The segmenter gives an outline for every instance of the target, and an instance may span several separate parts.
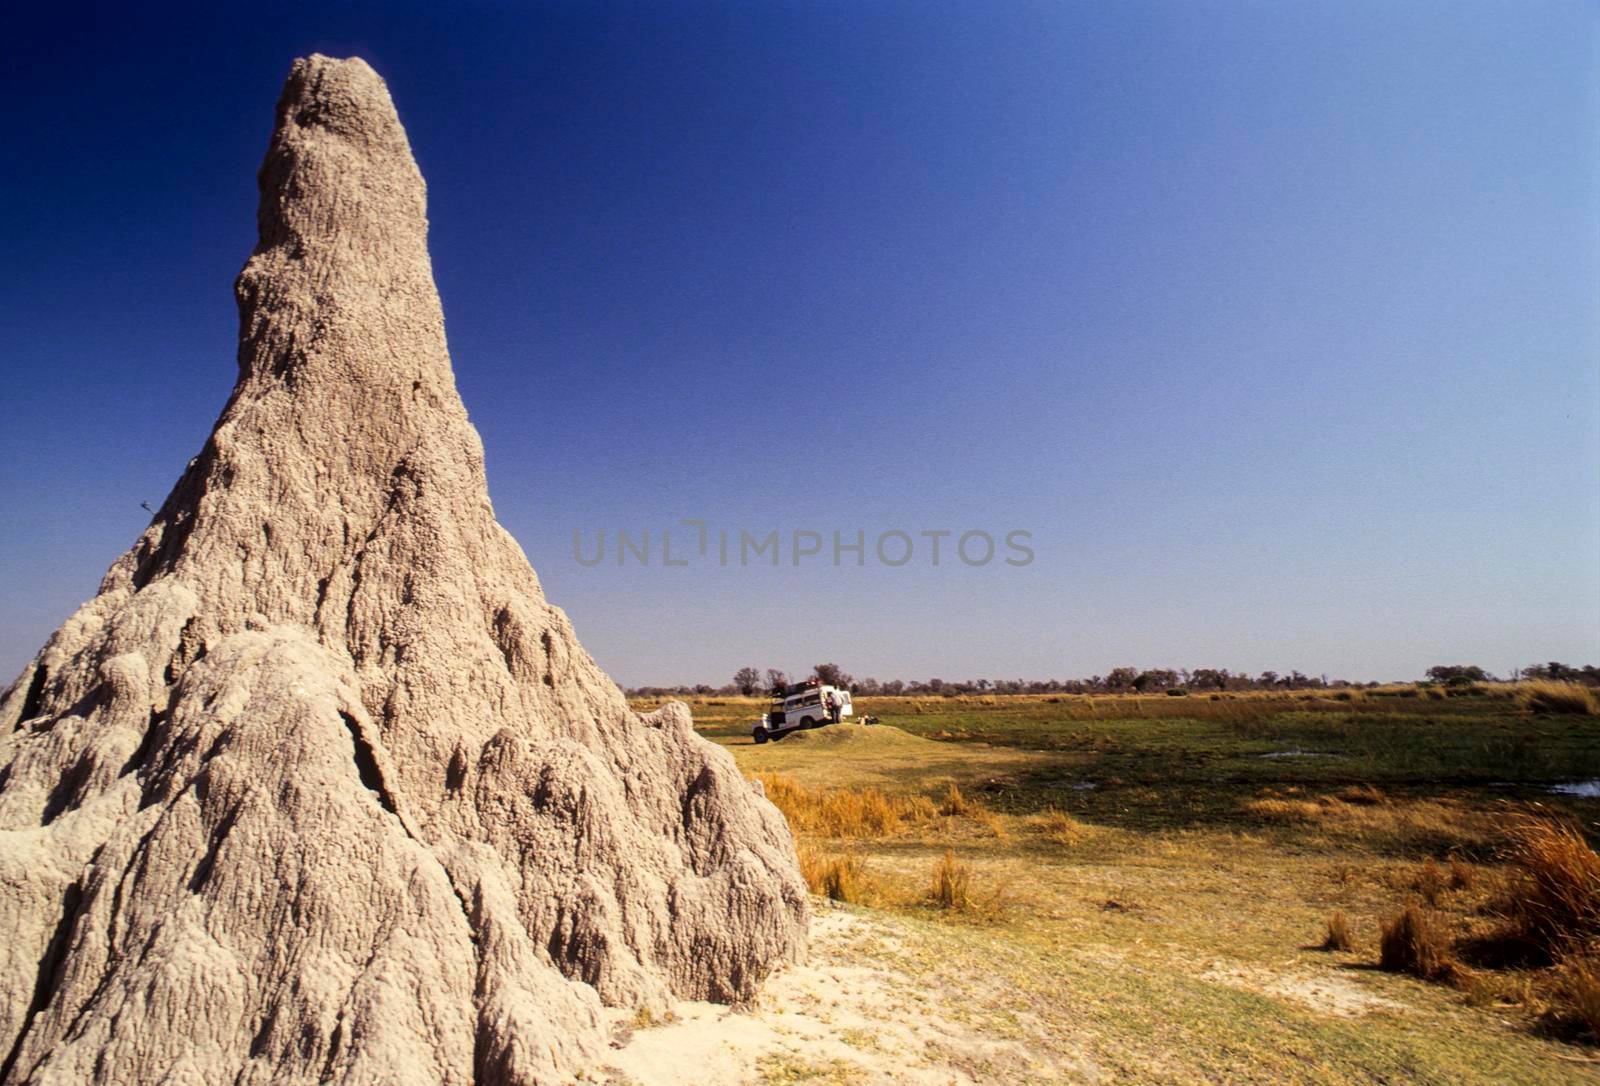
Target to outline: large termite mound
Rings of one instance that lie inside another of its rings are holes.
[[[241,321],[238,382],[214,430],[142,537],[109,571],[98,593],[57,631],[0,702],[0,1083],[544,1083],[570,1080],[605,1051],[602,1005],[658,1007],[674,997],[737,1002],[803,948],[808,917],[792,841],[779,813],[744,782],[727,754],[696,736],[679,704],[641,718],[580,646],[489,504],[480,443],[456,392],[426,246],[425,188],[384,84],[363,61],[314,57],[294,63],[260,175],[259,244],[236,282]]]

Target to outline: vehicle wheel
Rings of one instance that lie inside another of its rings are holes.
[[[800,729],[812,729],[816,727],[817,723],[815,719],[808,716],[803,718],[800,724]]]
[[[768,740],[768,735],[765,729],[753,731],[753,739],[756,744],[765,744]]]

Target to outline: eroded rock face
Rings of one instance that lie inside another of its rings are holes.
[[[480,443],[456,392],[426,246],[425,189],[383,82],[361,61],[314,57],[294,63],[260,177],[259,244],[237,281],[241,323],[238,383],[212,434],[140,541],[112,567],[96,596],[61,627],[0,702],[0,1083],[223,1082],[541,1083],[567,1081],[604,1052],[601,1004],[659,1007],[671,997],[738,1001],[803,948],[808,914],[791,838],[780,815],[744,782],[726,753],[695,736],[679,704],[640,718],[585,652],[489,505]]]

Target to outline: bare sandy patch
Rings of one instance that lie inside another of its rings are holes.
[[[1351,977],[1332,972],[1311,972],[1293,969],[1280,971],[1268,968],[1238,964],[1224,965],[1217,964],[1202,973],[1201,979],[1298,1003],[1316,1012],[1342,1017],[1357,1017],[1376,1012],[1402,1012],[1412,1009],[1408,1005],[1376,994]]]
[[[893,921],[820,905],[814,918],[809,960],[770,979],[754,1005],[740,1009],[699,1002],[678,1003],[666,1024],[639,1029],[627,1011],[613,1011],[614,1047],[606,1066],[614,1086],[734,1086],[762,1082],[893,1083],[914,1086],[952,1086],[1001,1081],[1055,1081],[1061,1077],[1053,1059],[1018,1042],[986,1036],[983,1022],[912,970],[902,956],[907,936]],[[1097,1076],[1071,1075],[1078,1082]]]

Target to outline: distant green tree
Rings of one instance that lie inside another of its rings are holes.
[[[756,668],[747,666],[739,669],[734,675],[733,684],[741,695],[750,696],[760,688],[761,674]]]
[[[834,663],[824,663],[814,666],[814,676],[819,682],[844,689],[849,689],[853,680],[852,676],[844,672],[840,666]]]
[[[1490,681],[1493,677],[1482,668],[1474,665],[1436,665],[1428,669],[1426,674],[1429,681],[1443,685],[1463,686],[1476,682]]]

